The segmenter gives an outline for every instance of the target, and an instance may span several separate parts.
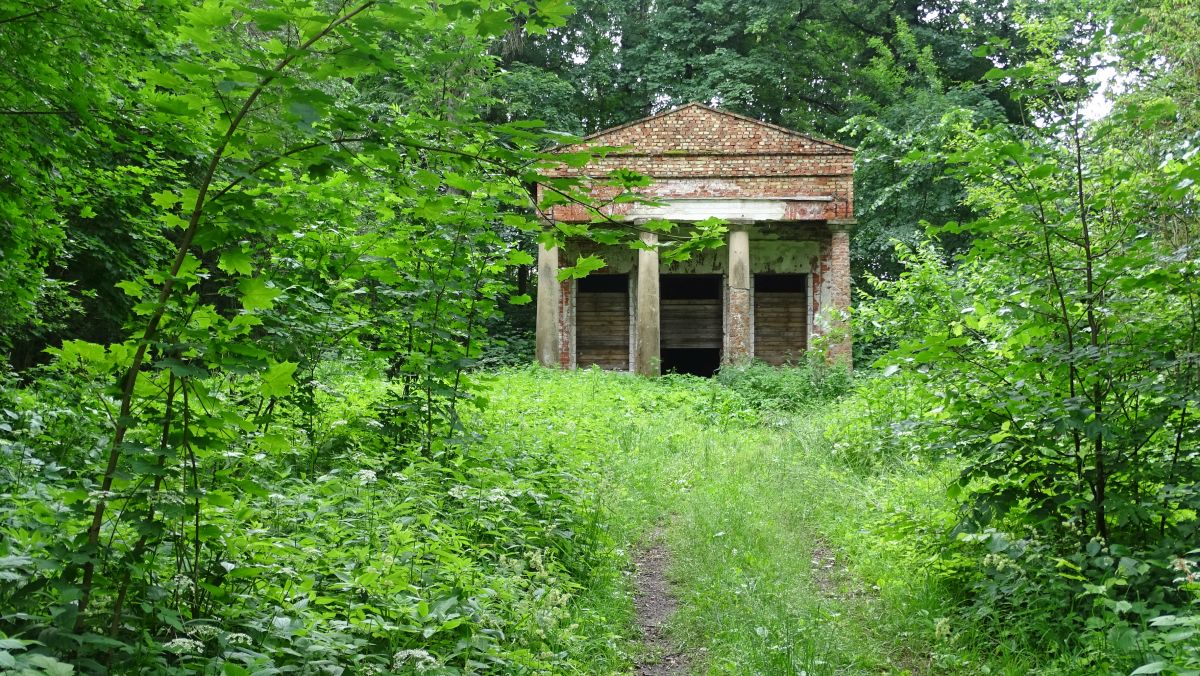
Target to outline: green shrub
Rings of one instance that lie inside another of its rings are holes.
[[[242,674],[267,670],[336,673],[406,673],[421,665],[445,672],[580,672],[596,662],[623,660],[606,634],[594,639],[576,626],[576,598],[608,571],[617,573],[595,501],[598,471],[578,448],[515,435],[503,420],[477,420],[472,433],[427,453],[418,445],[396,445],[375,413],[389,388],[379,377],[343,369],[319,369],[315,417],[299,412],[277,420],[269,432],[225,445],[220,454],[197,457],[201,489],[184,500],[162,493],[160,510],[134,524],[164,534],[157,545],[139,544],[132,528],[105,532],[121,547],[104,574],[120,584],[123,569],[129,594],[112,636],[84,636],[109,663],[85,657],[74,662],[82,671]],[[22,388],[7,379],[0,388],[0,652],[0,667],[52,669],[77,640],[71,629],[70,602],[55,586],[59,557],[85,529],[89,513],[79,510],[79,482],[104,438],[105,410],[92,382],[65,376],[40,379],[36,388]],[[190,480],[191,459],[171,454],[160,471],[174,484]],[[236,477],[228,489],[209,488],[206,478],[217,472]],[[117,484],[122,492],[153,488]]]
[[[780,412],[798,412],[833,400],[847,393],[852,385],[852,377],[848,368],[841,364],[830,364],[821,356],[815,354],[800,364],[781,367],[773,367],[761,362],[723,367],[717,375],[718,382],[740,395],[751,405],[762,410]]]
[[[825,435],[831,443],[831,453],[837,461],[861,474],[894,466],[898,461],[920,461],[934,459],[930,449],[920,441],[922,414],[933,407],[928,392],[902,377],[883,377],[876,375],[859,375],[850,396],[846,396],[829,414]]]

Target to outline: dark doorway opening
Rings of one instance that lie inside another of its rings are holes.
[[[722,298],[722,275],[683,275],[669,274],[660,276],[660,350],[662,372],[685,373],[710,378],[720,366],[723,337]]]
[[[663,373],[671,373],[688,374],[703,377],[712,377],[720,367],[720,348],[663,348],[661,352]]]

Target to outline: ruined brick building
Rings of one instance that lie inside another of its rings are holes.
[[[642,191],[662,206],[626,203],[603,207],[608,216],[636,224],[640,219],[663,218],[685,225],[714,215],[729,222],[728,245],[670,265],[660,262],[657,251],[600,246],[588,241],[569,240],[562,249],[541,247],[538,264],[537,351],[541,364],[570,368],[595,366],[650,375],[672,371],[709,375],[721,365],[755,358],[775,365],[800,358],[817,337],[832,332],[850,302],[849,232],[853,222],[853,148],[694,103],[588,136],[579,146],[618,146],[623,148],[578,169],[562,166],[552,175],[597,177],[623,167],[653,178],[652,186]],[[556,281],[556,271],[586,253],[599,253],[607,266],[580,280]],[[588,222],[592,218],[581,205],[557,205],[549,216],[560,222]],[[843,336],[829,346],[833,357],[850,360],[849,339]],[[657,243],[654,233],[642,233],[645,243]]]

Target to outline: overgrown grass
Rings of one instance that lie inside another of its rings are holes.
[[[496,381],[486,419],[531,439],[590,448],[605,480],[599,492],[612,540],[627,562],[648,532],[661,525],[674,560],[669,573],[681,607],[670,628],[705,673],[999,673],[1024,673],[1031,658],[994,649],[992,640],[978,640],[983,629],[952,619],[951,601],[905,528],[951,529],[954,513],[944,491],[953,469],[912,459],[888,464],[888,471],[864,472],[849,462],[830,426],[838,421],[842,406],[825,399],[810,399],[802,416],[782,416],[776,404],[762,412],[748,387],[728,387],[716,381],[682,377],[649,380],[599,371],[569,373],[529,370],[505,372]],[[603,599],[611,620],[627,616],[628,600]],[[584,596],[578,602],[585,606],[596,598]]]
[[[984,539],[964,543],[948,537],[958,515],[945,489],[957,473],[955,462],[910,452],[902,416],[907,394],[884,380],[861,379],[849,395],[849,375],[811,363],[806,371],[776,371],[757,366],[713,381],[677,375],[651,380],[598,370],[568,373],[535,368],[510,369],[485,378],[484,407],[467,415],[466,434],[430,450],[408,447],[390,437],[386,385],[368,372],[322,374],[320,419],[294,420],[253,441],[201,460],[203,467],[235,474],[237,491],[201,491],[200,515],[167,504],[158,555],[130,573],[143,576],[154,595],[132,597],[111,661],[127,672],[239,674],[278,669],[335,673],[628,673],[642,651],[635,622],[629,573],[638,548],[652,530],[662,529],[673,559],[668,573],[681,606],[670,628],[701,673],[758,674],[938,673],[1097,673],[1105,662],[1054,630],[1053,617],[973,612],[964,603],[963,580],[995,580]],[[76,475],[103,439],[103,413],[79,405],[88,384],[62,381],[38,391],[9,388],[0,406],[6,432],[0,439],[0,626],[3,656],[20,668],[69,654],[70,631],[57,619],[44,562],[69,550],[87,515],[71,511],[77,498],[62,478]],[[196,537],[207,538],[220,559],[189,561]],[[45,601],[41,615],[13,612],[39,593]],[[199,619],[181,620],[180,607]]]

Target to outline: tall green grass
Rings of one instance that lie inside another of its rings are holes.
[[[980,635],[983,629],[952,619],[951,596],[939,586],[934,569],[912,539],[914,529],[950,530],[954,515],[944,490],[954,468],[912,458],[873,464],[848,462],[837,428],[848,404],[835,400],[850,384],[811,389],[801,414],[787,414],[778,403],[755,400],[756,391],[778,392],[783,386],[762,369],[717,380],[677,377],[650,380],[600,371],[564,373],[539,369],[503,372],[494,385],[485,416],[490,425],[533,443],[571,447],[590,454],[603,483],[596,487],[596,503],[615,555],[607,562],[628,568],[635,549],[652,530],[661,528],[673,560],[668,573],[680,607],[668,629],[693,658],[697,673],[736,674],[951,673],[1024,673],[1032,658],[997,647]],[[630,632],[618,624],[632,620],[627,588],[609,571],[594,592],[577,600],[576,613],[593,613],[594,628],[630,641]],[[796,373],[783,373],[777,379],[798,379]]]

